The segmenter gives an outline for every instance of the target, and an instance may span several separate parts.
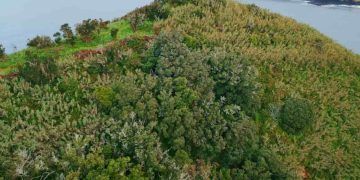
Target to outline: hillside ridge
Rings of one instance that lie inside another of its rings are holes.
[[[167,179],[360,179],[359,167],[360,161],[360,57],[308,26],[256,6],[240,4],[230,0],[156,0],[151,4],[135,10],[123,17],[110,22],[93,19],[83,20],[73,29],[67,24],[62,25],[54,37],[38,36],[29,41],[29,48],[19,52],[1,57],[0,74],[0,179]]]

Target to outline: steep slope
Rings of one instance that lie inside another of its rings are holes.
[[[292,179],[318,178],[333,179],[359,178],[360,150],[360,58],[308,26],[251,5],[243,5],[227,0],[161,0],[129,14],[121,20],[110,25],[120,28],[118,39],[110,39],[110,29],[93,36],[93,42],[82,42],[79,38],[74,46],[62,42],[56,46],[42,49],[31,48],[17,55],[10,55],[9,65],[19,64],[16,74],[0,80],[0,179],[24,178],[111,179]],[[147,28],[154,23],[153,30]],[[144,17],[147,23],[140,23]]]
[[[173,16],[160,24],[165,29],[169,31],[178,30],[193,42],[201,42],[204,48],[212,49],[218,47],[225,48],[227,52],[237,53],[244,58],[249,59],[259,71],[259,80],[263,86],[261,97],[262,109],[269,117],[260,118],[266,144],[279,153],[284,153],[284,161],[305,167],[309,174],[315,177],[357,177],[359,159],[357,158],[359,154],[359,99],[360,62],[359,58],[313,29],[287,18],[262,10],[255,6],[244,6],[229,2],[228,6],[204,8],[198,6],[190,5],[179,7],[175,10]],[[290,96],[306,98],[313,103],[315,112],[315,122],[311,130],[300,136],[294,137],[286,135],[276,130],[275,123],[279,107]]]

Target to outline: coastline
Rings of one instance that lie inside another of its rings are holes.
[[[360,7],[360,1],[348,0],[340,1],[342,0],[308,0],[307,2],[311,4],[317,5],[319,6],[323,6],[334,5],[338,6],[355,7]]]

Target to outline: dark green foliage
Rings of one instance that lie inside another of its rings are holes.
[[[29,41],[27,44],[29,47],[44,48],[50,47],[54,45],[54,43],[51,39],[50,37],[46,36],[36,36],[36,37],[30,40]]]
[[[83,20],[83,22],[79,24],[76,25],[76,31],[77,33],[84,42],[90,42],[92,40],[94,33],[97,29],[99,26],[99,21],[95,19],[86,19],[88,20]]]
[[[149,20],[154,20],[163,19],[167,18],[170,13],[168,8],[161,6],[161,4],[157,2],[155,2],[147,6],[143,7],[146,15],[147,16]]]
[[[19,68],[19,75],[24,79],[29,82],[33,84],[42,85],[49,83],[55,79],[59,76],[58,68],[54,59],[43,59],[45,60],[39,59],[35,59],[33,60],[27,61],[23,66]]]
[[[56,32],[53,36],[55,39],[55,43],[59,44],[60,43],[62,39],[61,34],[60,32]]]
[[[102,61],[93,60],[89,63],[89,67],[86,69],[89,74],[92,75],[104,74],[109,72],[109,68],[106,63]]]
[[[115,28],[111,29],[111,30],[110,34],[111,32],[111,37],[114,39],[118,38],[117,37],[117,35],[119,31],[119,29]]]
[[[143,174],[145,174],[142,170],[140,165],[132,165],[130,157],[122,157],[115,159],[110,159],[106,161],[103,161],[103,155],[99,154],[94,154],[92,153],[83,158],[72,159],[70,162],[73,166],[78,166],[78,169],[82,169],[83,173],[79,173],[78,171],[73,171],[68,173],[66,177],[68,179],[123,179],[144,180],[149,179]]]
[[[280,112],[280,124],[283,129],[287,132],[291,134],[298,134],[303,132],[307,128],[312,126],[314,119],[314,113],[313,108],[309,101],[304,99],[292,98],[288,98],[285,102]]]
[[[63,24],[60,28],[60,31],[63,33],[63,37],[66,43],[68,43],[72,45],[76,42],[75,41],[76,38],[70,26],[68,25],[70,24],[65,23],[67,24]]]
[[[164,19],[168,17],[170,13],[169,11],[170,11],[169,7],[167,7],[163,6],[160,2],[155,1],[149,5],[147,5],[141,8],[139,8],[130,13],[126,16],[130,16],[133,14],[144,14],[148,20],[152,21],[157,20]]]
[[[157,0],[154,2],[160,2],[158,3],[164,4],[168,3],[172,5],[181,5],[189,3],[193,3],[197,1],[198,0]]]
[[[0,59],[5,57],[6,53],[5,55],[5,49],[1,43],[0,46]]]
[[[248,60],[247,60],[242,57],[235,54],[229,53],[222,49],[218,49],[213,53],[208,56],[208,62],[211,67],[211,75],[216,83],[214,90],[216,96],[218,100],[222,100],[226,104],[235,104],[240,106],[248,112],[250,112],[257,109],[260,103],[259,100],[259,95],[260,85],[257,81],[258,76],[257,71],[254,66],[251,66]]]
[[[88,20],[83,20],[82,23],[77,24],[76,27],[76,31],[77,35],[81,38],[81,40],[85,42],[89,42],[92,41],[95,35],[100,33],[101,29],[107,29],[107,26],[109,22],[107,21],[104,22],[102,19],[98,20],[99,19],[86,19]]]

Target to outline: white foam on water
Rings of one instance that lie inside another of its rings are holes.
[[[342,5],[334,4],[331,4],[327,5],[321,5],[322,7],[331,8],[340,8],[338,7],[343,8],[355,8],[360,9],[360,5]]]

